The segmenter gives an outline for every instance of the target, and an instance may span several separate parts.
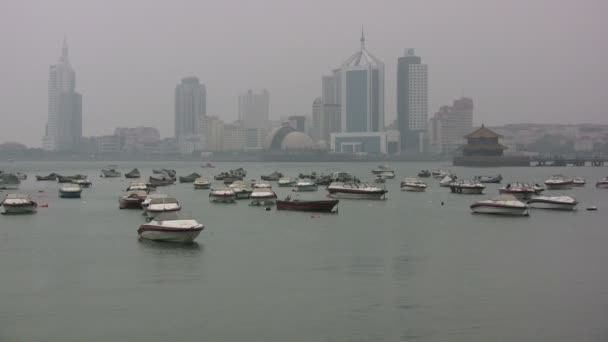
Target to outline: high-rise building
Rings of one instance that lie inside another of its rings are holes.
[[[249,90],[247,93],[243,94],[238,97],[238,118],[242,123],[245,129],[256,128],[263,128],[265,129],[269,127],[269,91],[264,90],[257,94]]]
[[[45,135],[43,139],[43,148],[47,151],[73,151],[78,150],[82,136],[82,97],[79,93],[75,92],[75,83],[76,77],[68,58],[68,49],[67,42],[64,40],[61,56],[57,64],[51,65],[49,69],[48,94],[48,119],[46,127]]]
[[[421,63],[421,58],[415,55],[414,49],[407,49],[405,56],[398,58],[397,79],[397,115],[398,127],[401,134],[401,152],[413,152],[420,153],[424,152],[424,135],[427,130],[428,110],[428,69],[427,65]]]
[[[466,143],[465,135],[472,131],[473,125],[473,111],[474,107],[472,98],[463,97],[454,101],[452,106],[442,106],[438,112],[430,119],[429,130],[430,144],[433,152],[440,154],[452,154],[459,148]]]
[[[341,132],[376,132],[384,130],[384,63],[371,54],[365,47],[365,38],[362,31],[360,41],[360,50],[355,53],[342,64],[340,75],[340,90],[341,116]]]
[[[201,134],[199,128],[201,124],[202,117],[206,114],[206,88],[204,84],[201,84],[197,77],[187,77],[182,79],[180,84],[177,85],[175,91],[175,137],[178,139]]]

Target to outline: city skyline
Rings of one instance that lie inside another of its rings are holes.
[[[181,1],[182,7],[163,4],[143,8],[137,1],[128,1],[118,15],[111,3],[98,4],[87,10],[76,1],[63,0],[52,4],[32,4],[9,0],[11,10],[0,14],[5,29],[0,32],[5,52],[0,70],[5,77],[0,81],[0,91],[7,97],[0,107],[1,115],[14,121],[0,129],[1,141],[17,140],[37,147],[46,121],[46,70],[49,61],[56,58],[57,37],[67,35],[71,43],[71,54],[79,74],[78,92],[85,93],[83,135],[110,134],[116,126],[145,125],[159,127],[163,136],[170,136],[173,129],[171,89],[176,79],[189,74],[198,75],[207,86],[209,94],[208,113],[232,122],[238,114],[234,98],[243,89],[267,89],[274,95],[271,107],[272,118],[310,113],[311,102],[319,93],[318,78],[335,62],[351,51],[354,32],[364,24],[372,51],[386,63],[386,123],[396,118],[396,59],[406,47],[415,47],[432,71],[429,75],[429,112],[433,113],[443,104],[463,95],[474,98],[476,103],[476,123],[500,124],[529,121],[540,122],[606,122],[606,69],[602,66],[608,55],[601,42],[605,26],[600,14],[606,11],[606,3],[588,0],[578,4],[567,4],[557,7],[546,1],[506,3],[490,6],[480,0],[469,0],[456,4],[448,3],[404,5],[396,2],[378,6],[363,3],[350,7],[349,16],[336,25],[330,14],[346,5],[338,1],[328,5],[320,13],[316,2],[288,6],[276,1],[264,1],[267,6],[212,4],[212,11],[197,11],[201,5],[190,1]],[[148,18],[175,23],[172,35],[148,24]],[[113,22],[112,30],[97,30],[108,22]],[[562,24],[566,20],[578,23],[568,29]],[[429,14],[403,17],[406,6],[409,13]],[[310,17],[318,18],[317,25],[310,25]],[[200,47],[191,43],[193,39],[201,42]],[[518,19],[517,25],[511,25],[513,17]]]

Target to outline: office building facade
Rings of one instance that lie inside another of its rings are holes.
[[[427,131],[428,109],[428,65],[422,64],[420,56],[416,56],[414,49],[407,49],[404,57],[398,58],[397,77],[397,114],[398,128],[401,134],[401,150],[406,152],[424,153],[425,133]]]

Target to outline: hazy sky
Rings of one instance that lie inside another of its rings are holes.
[[[71,62],[77,74],[77,91],[83,94],[84,135],[111,134],[116,126],[148,125],[158,127],[164,137],[173,133],[173,95],[176,84],[183,76],[196,75],[207,85],[208,113],[233,121],[237,113],[237,94],[248,89],[267,88],[271,94],[271,116],[310,114],[313,99],[320,94],[321,75],[338,66],[358,49],[361,25],[365,26],[367,48],[386,64],[386,123],[395,119],[396,61],[406,47],[413,47],[429,67],[429,117],[441,106],[464,94],[475,99],[475,123],[499,124],[524,121],[569,123],[582,122],[608,123],[608,0],[602,0],[456,0],[399,0],[395,1],[319,0],[291,1],[287,0],[235,1],[174,0],[170,1],[138,0],[0,0],[0,141],[17,140],[33,146],[40,146],[47,118],[47,91],[48,67],[59,59],[64,34],[69,42]]]

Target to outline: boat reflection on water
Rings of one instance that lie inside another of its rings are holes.
[[[152,252],[156,255],[169,255],[192,256],[201,254],[204,250],[204,244],[201,244],[195,241],[190,243],[168,243],[161,241],[150,240],[144,239],[137,239],[137,245],[143,250]]]

